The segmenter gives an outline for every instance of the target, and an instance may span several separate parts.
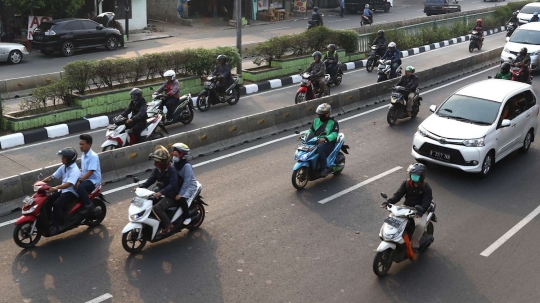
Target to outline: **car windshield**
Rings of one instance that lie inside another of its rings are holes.
[[[525,44],[540,45],[540,31],[517,29],[512,35],[509,41],[512,42],[516,43]]]
[[[46,31],[52,28],[55,24],[53,23],[44,22],[42,23],[36,27],[43,31]]]
[[[536,6],[531,6],[527,5],[521,9],[520,12],[520,13],[527,14],[534,14],[534,12],[539,12],[540,14],[540,7]]]
[[[467,123],[471,123],[485,125],[491,125],[496,119],[501,103],[487,100],[460,95],[457,94],[452,96],[445,102],[441,106],[436,113],[438,116],[461,121]]]

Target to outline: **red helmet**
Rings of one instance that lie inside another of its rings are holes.
[[[476,21],[477,25],[483,26],[482,25],[483,22],[482,19],[477,19]]]

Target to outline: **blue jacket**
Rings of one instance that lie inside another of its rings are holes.
[[[381,60],[385,59],[389,59],[393,62],[392,63],[401,59],[401,52],[396,48],[393,54],[390,50],[387,50],[381,59]]]
[[[364,11],[363,15],[368,16],[370,16],[372,14],[370,9],[369,8],[365,8]]]
[[[340,7],[341,8],[345,8],[345,1],[343,0],[341,0]]]
[[[167,169],[163,172],[156,168],[153,171],[151,175],[144,184],[140,185],[141,188],[146,188],[150,186],[156,182],[161,182],[164,184],[164,188],[160,189],[160,193],[164,196],[171,199],[175,199],[178,192],[178,173],[173,165],[169,165]]]

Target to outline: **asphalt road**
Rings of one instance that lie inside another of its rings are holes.
[[[448,83],[423,92],[424,101],[418,118],[391,127],[387,125],[385,105],[339,117],[341,130],[351,148],[343,175],[309,183],[304,191],[296,191],[290,183],[294,149],[297,142],[287,133],[193,161],[197,178],[204,186],[203,195],[208,203],[206,220],[199,230],[174,236],[163,242],[150,244],[139,255],[129,256],[121,246],[121,231],[127,220],[127,209],[133,194],[127,189],[105,194],[112,204],[102,225],[92,229],[80,228],[52,239],[42,239],[36,248],[22,252],[11,240],[13,225],[0,226],[1,259],[0,292],[4,302],[86,302],[105,294],[115,302],[534,302],[540,295],[537,285],[537,274],[540,268],[536,260],[538,221],[532,220],[487,258],[479,254],[537,207],[540,155],[539,142],[534,142],[528,154],[515,153],[496,165],[491,176],[483,180],[461,172],[432,165],[428,165],[428,181],[433,188],[439,222],[435,226],[435,243],[413,263],[408,261],[393,265],[388,277],[379,280],[372,272],[372,261],[379,241],[378,232],[388,211],[380,209],[380,192],[392,193],[406,176],[405,168],[414,161],[410,155],[412,137],[421,121],[427,117],[429,104],[439,104],[453,92],[466,84],[483,79],[495,72],[493,68],[454,83]],[[362,187],[323,204],[318,201],[393,169],[397,170]],[[110,191],[128,182],[105,185],[104,191]],[[238,151],[242,153],[213,162],[208,161]],[[244,150],[271,140],[275,143],[259,148]],[[3,223],[18,216],[14,214],[0,219]]]
[[[171,135],[248,115],[279,108],[293,104],[298,85],[290,86],[256,94],[243,96],[236,106],[222,105],[211,107],[209,111],[202,113],[195,110],[195,117],[192,123],[186,126],[178,124],[167,127]],[[11,176],[19,173],[52,165],[58,162],[57,152],[60,147],[78,146],[78,134],[73,134],[68,136],[49,140],[0,151],[0,163],[3,168],[0,172],[0,178]],[[403,66],[412,65],[419,71],[470,56],[467,43],[461,43],[405,58],[403,58]],[[331,95],[350,89],[375,83],[377,79],[377,72],[368,73],[364,68],[346,73],[340,86],[331,86]],[[487,36],[481,53],[501,46],[505,44],[504,33]],[[94,138],[94,147],[96,151],[101,151],[100,145],[105,141],[105,129],[99,129],[89,132]]]
[[[61,71],[64,65],[75,60],[89,60],[121,57],[126,58],[141,56],[147,53],[165,52],[179,49],[203,47],[208,48],[220,46],[236,46],[236,30],[228,29],[217,29],[213,32],[199,33],[189,35],[177,36],[165,39],[153,40],[126,44],[127,48],[109,52],[102,49],[93,49],[81,51],[77,55],[67,58],[57,54],[49,57],[33,50],[29,57],[24,58],[23,62],[17,65],[10,65],[6,63],[0,63],[0,79],[9,79]],[[264,41],[272,37],[302,32],[306,30],[307,21],[303,20],[247,27],[242,29],[242,43],[246,44]],[[389,13],[376,12],[374,16],[376,24],[424,16],[422,2],[406,3],[401,0],[396,0],[393,7]],[[360,15],[347,15],[343,19],[334,13],[325,18],[325,25],[333,29],[344,29],[355,28],[359,26]],[[504,5],[512,1],[502,2],[465,1],[460,4],[463,11],[500,5]]]

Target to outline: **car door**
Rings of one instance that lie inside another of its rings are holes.
[[[524,92],[525,96],[526,108],[525,124],[526,124],[525,130],[527,131],[531,129],[531,128],[535,130],[535,134],[538,128],[538,118],[539,110],[538,105],[536,102],[536,98],[533,92],[529,90],[528,90]]]
[[[85,30],[85,34],[87,35],[88,39],[88,44],[86,45],[103,45],[105,42],[105,33],[103,30],[99,30],[96,28],[100,25],[99,24],[93,21],[87,20],[83,20],[81,21],[83,25]]]
[[[497,122],[496,137],[496,161],[500,160],[500,157],[504,157],[509,151],[512,148],[514,140],[514,129],[510,126],[504,127],[500,126],[503,120],[508,120],[512,121],[514,117],[513,102],[510,98],[505,103],[502,108],[503,108]]]
[[[514,96],[508,100],[513,102],[514,114],[514,118],[512,119],[512,123],[510,127],[513,129],[513,141],[511,147],[512,150],[516,148],[516,147],[523,142],[525,136],[528,119],[527,115],[528,113],[526,102],[525,92],[521,92]]]
[[[82,24],[79,20],[75,20],[70,22],[62,28],[65,33],[65,39],[69,39],[74,41],[74,42],[77,47],[83,47],[87,45],[87,38],[85,34],[84,28]]]

